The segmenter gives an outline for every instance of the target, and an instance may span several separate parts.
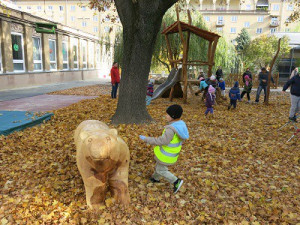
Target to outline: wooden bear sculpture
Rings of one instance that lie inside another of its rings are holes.
[[[91,208],[96,208],[104,202],[107,188],[108,188],[115,199],[122,204],[129,204],[130,198],[128,188],[128,174],[130,155],[127,145],[120,136],[119,137],[116,129],[110,129],[105,123],[95,120],[87,120],[80,123],[80,124],[75,131],[74,137],[77,151],[76,156],[78,168],[83,180],[85,188],[87,205]]]

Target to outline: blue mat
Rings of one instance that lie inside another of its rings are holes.
[[[0,135],[7,135],[15,131],[19,131],[25,129],[25,128],[34,126],[50,119],[52,115],[55,115],[52,113],[40,113],[24,111],[0,111]]]

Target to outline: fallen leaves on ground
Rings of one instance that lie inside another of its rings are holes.
[[[129,187],[132,203],[127,207],[119,206],[108,194],[104,205],[94,212],[87,209],[85,198],[84,186],[76,165],[76,152],[72,133],[81,121],[89,119],[95,119],[108,123],[116,108],[117,101],[105,96],[95,99],[85,100],[62,109],[56,110],[51,120],[43,124],[0,138],[0,224],[244,224],[296,224],[300,222],[300,183],[298,159],[300,155],[299,146],[299,137],[294,139],[289,143],[285,143],[294,131],[290,125],[278,132],[278,128],[286,122],[289,109],[289,95],[273,95],[269,106],[247,104],[239,101],[237,110],[228,111],[225,103],[216,106],[214,118],[206,119],[204,115],[205,108],[199,97],[191,99],[190,104],[184,105],[181,100],[175,100],[176,103],[182,104],[184,109],[183,119],[190,130],[190,139],[184,143],[178,162],[169,169],[185,181],[178,194],[173,195],[171,186],[166,182],[151,184],[148,179],[152,173],[155,163],[153,157],[153,148],[140,141],[137,135],[159,136],[165,124],[163,117],[170,102],[164,99],[158,99],[151,104],[148,109],[155,122],[145,125],[121,125],[115,126],[130,148],[131,158],[129,176]]]
[[[49,93],[47,94],[54,95],[71,95],[90,96],[109,95],[110,95],[111,89],[111,84],[110,83],[104,84],[93,85],[81,87],[77,87],[64,90],[57,91]]]

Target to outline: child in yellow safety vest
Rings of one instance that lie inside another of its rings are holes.
[[[147,137],[140,135],[140,139],[151,145],[155,145],[154,149],[154,153],[156,162],[155,171],[150,180],[153,182],[160,182],[160,178],[165,178],[169,182],[174,185],[174,194],[179,190],[183,183],[183,180],[178,178],[174,175],[168,170],[168,166],[175,164],[178,158],[182,146],[182,142],[190,137],[189,136],[188,129],[184,121],[180,120],[183,110],[181,106],[175,104],[167,108],[166,113],[166,119],[169,123],[165,128],[161,137]]]

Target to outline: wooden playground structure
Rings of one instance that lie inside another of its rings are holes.
[[[208,66],[208,77],[210,77],[212,73],[212,68],[214,65],[214,58],[218,40],[220,37],[219,35],[199,28],[192,25],[192,21],[189,9],[187,12],[188,14],[188,24],[180,21],[179,16],[179,11],[177,6],[176,11],[177,17],[177,21],[162,31],[162,34],[164,34],[167,45],[168,55],[168,59],[170,64],[172,68],[178,68],[178,64],[182,64],[182,70],[181,83],[182,81],[184,86],[183,91],[183,102],[187,104],[187,91],[188,85],[192,92],[191,83],[195,83],[196,80],[188,80],[188,66]],[[189,61],[188,59],[189,45],[191,32],[201,38],[206,39],[209,43],[207,55],[207,61],[195,60]],[[168,36],[169,34],[179,33],[180,38],[183,51],[182,58],[176,60],[172,51],[170,43]],[[173,98],[174,87],[172,87],[170,93],[169,98],[171,102]],[[183,32],[188,32],[185,39]]]

